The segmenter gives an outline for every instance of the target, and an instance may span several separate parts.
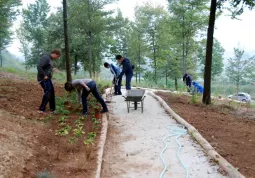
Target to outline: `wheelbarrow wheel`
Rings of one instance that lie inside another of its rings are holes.
[[[135,100],[134,105],[134,109],[137,110],[137,102]]]

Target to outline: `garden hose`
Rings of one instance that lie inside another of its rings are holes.
[[[160,158],[164,166],[164,168],[162,172],[161,173],[159,178],[163,178],[164,175],[166,171],[167,167],[165,162],[163,158],[163,154],[167,148],[167,141],[171,140],[169,138],[175,137],[175,140],[176,142],[179,146],[178,150],[176,154],[176,155],[178,159],[181,163],[186,172],[186,178],[188,178],[189,173],[187,168],[183,162],[180,157],[180,153],[182,148],[182,146],[178,139],[180,139],[178,138],[187,134],[187,130],[184,127],[184,126],[177,124],[171,124],[173,125],[168,125],[167,128],[168,129],[170,133],[168,135],[167,134],[163,140],[164,144],[164,147],[160,154]]]

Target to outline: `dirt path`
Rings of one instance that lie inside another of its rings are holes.
[[[148,95],[145,97],[145,104],[144,113],[141,113],[141,109],[135,110],[131,109],[130,113],[127,113],[126,104],[123,97],[119,96],[115,96],[112,100],[116,103],[111,103],[112,108],[112,112],[110,115],[109,127],[104,154],[104,160],[102,170],[102,178],[115,178],[126,177],[130,178],[145,177],[159,177],[163,169],[164,168],[159,156],[164,146],[162,140],[170,131],[165,127],[170,124],[176,124],[175,120],[171,119],[161,107],[155,99]],[[188,134],[179,139],[183,146],[181,153],[181,158],[188,169],[189,173],[189,177],[200,178],[212,178],[225,177],[218,172],[219,167],[208,158],[204,154],[201,147],[196,143],[192,139]],[[173,178],[185,177],[185,169],[180,164],[176,156],[178,148],[177,144],[172,140],[170,140],[168,149],[164,154],[164,158],[167,164],[167,171],[163,177],[175,177]]]

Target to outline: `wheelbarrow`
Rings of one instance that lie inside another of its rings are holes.
[[[145,90],[141,89],[136,89],[132,90],[127,90],[126,96],[122,96],[124,97],[127,104],[127,109],[129,114],[129,109],[132,108],[134,108],[136,111],[138,107],[139,108],[141,108],[142,114],[143,112],[143,104],[144,98],[147,96],[144,96]],[[134,106],[131,106],[131,102],[133,102]],[[138,106],[138,104],[141,104],[141,106],[139,107]]]

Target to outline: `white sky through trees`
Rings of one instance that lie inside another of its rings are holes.
[[[242,20],[232,20],[230,16],[224,15],[220,16],[216,21],[216,27],[214,37],[217,38],[225,50],[224,59],[234,56],[234,50],[233,52],[234,47],[239,47],[243,49],[248,56],[252,56],[255,55],[255,25],[254,21],[255,17],[255,10],[251,11],[246,9],[242,15],[237,18]],[[133,19],[134,13],[134,8],[136,5],[140,5],[148,1],[156,5],[163,5],[167,10],[167,0],[120,0],[116,4],[107,6],[107,9],[115,9],[119,8],[122,12],[124,17],[128,17],[129,19]],[[22,57],[24,55],[19,52],[20,42],[14,37],[13,43],[7,48],[10,52],[18,57]],[[62,0],[47,0],[51,8],[52,13],[58,7],[62,7]],[[36,2],[33,0],[22,0],[23,7],[27,7],[27,4]],[[14,27],[14,28],[18,26],[17,22]]]

